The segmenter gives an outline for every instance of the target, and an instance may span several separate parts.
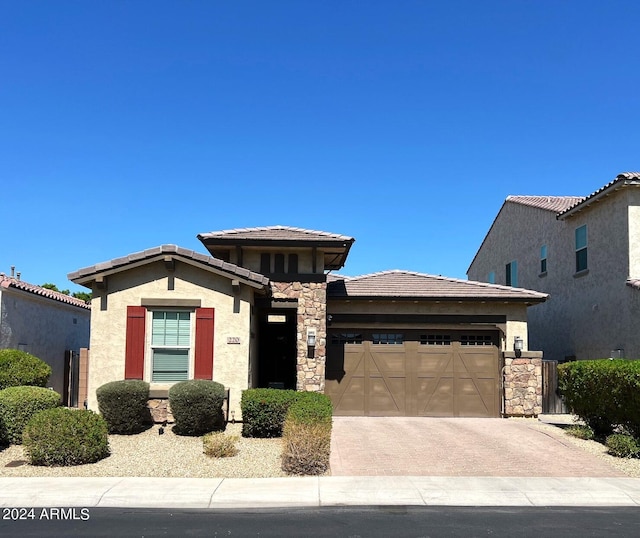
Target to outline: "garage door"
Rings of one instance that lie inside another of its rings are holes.
[[[395,330],[351,331],[337,330],[330,333],[327,349],[326,381],[325,392],[332,400],[335,415],[474,417],[497,417],[500,413],[499,383],[500,363],[496,332],[470,331],[407,331]]]

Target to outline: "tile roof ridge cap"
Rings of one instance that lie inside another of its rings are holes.
[[[45,297],[72,305],[84,307],[90,307],[87,302],[72,296],[71,294],[67,294],[48,288],[6,275],[2,275],[0,278],[0,286],[6,289],[10,287],[13,287]]]

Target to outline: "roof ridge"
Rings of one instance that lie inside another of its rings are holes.
[[[324,236],[336,239],[352,239],[351,237],[336,233],[319,230],[315,230],[279,224],[277,225],[236,228],[213,231],[198,234],[201,236],[219,236],[244,233],[258,232],[274,230],[284,230],[293,232],[297,232],[309,235],[317,235]]]
[[[48,298],[57,301],[84,308],[90,308],[90,304],[78,298],[38,285],[34,284],[6,275],[0,275],[0,287],[6,289],[11,287]]]

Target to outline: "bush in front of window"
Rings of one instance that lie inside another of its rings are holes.
[[[37,413],[43,410],[61,406],[61,394],[47,388],[32,386],[17,386],[0,390],[0,433],[0,437],[4,437],[4,443],[22,444],[23,430],[30,419]]]
[[[92,411],[64,408],[60,407],[39,412],[28,423],[24,431],[24,444],[25,452],[32,465],[49,466],[68,466],[85,464],[97,462],[109,455],[108,434],[108,426],[104,418]]]
[[[175,422],[173,430],[177,435],[194,436],[199,436],[212,431],[224,430],[225,424],[222,408],[225,395],[225,390],[223,385],[217,382],[208,380],[190,380],[177,383],[169,389],[169,402]]]
[[[330,400],[325,394],[310,392],[301,392],[288,410],[283,429],[283,443],[282,468],[287,474],[298,475],[322,475],[329,469],[332,420],[332,405]]]
[[[148,428],[152,423],[150,411],[147,406],[149,395],[149,384],[141,380],[122,380],[104,384],[96,390],[99,411],[108,424],[109,433],[129,435],[139,433]]]
[[[34,386],[45,387],[52,372],[51,367],[40,359],[26,352],[13,349],[2,349],[0,352],[0,390],[10,387],[17,386]]]
[[[267,388],[256,388],[242,391],[241,408],[243,424],[242,437],[270,438],[275,437],[281,437],[285,418],[290,406],[300,393],[293,390],[287,390]]]
[[[636,437],[640,437],[640,361],[602,359],[570,362],[558,366],[558,386],[568,407],[583,420],[593,430],[596,437],[603,437],[613,433],[616,426],[620,426]]]

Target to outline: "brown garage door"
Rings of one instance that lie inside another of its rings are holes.
[[[330,333],[327,351],[326,380],[325,393],[332,399],[335,415],[408,416],[448,416],[495,417],[500,415],[499,382],[500,363],[497,342],[498,334],[493,332],[469,331],[407,331],[397,330],[377,331],[340,330]]]

